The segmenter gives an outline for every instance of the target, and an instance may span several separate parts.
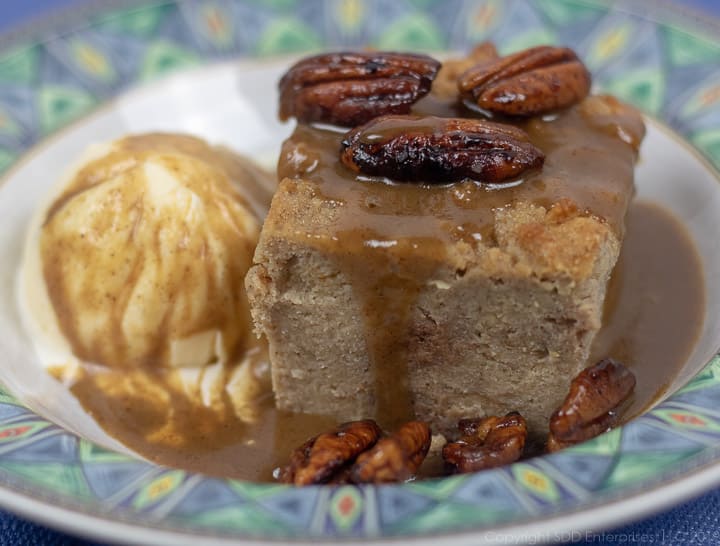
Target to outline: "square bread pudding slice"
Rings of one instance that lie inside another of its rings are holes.
[[[633,171],[644,129],[640,115],[610,96],[588,96],[589,76],[580,62],[563,48],[546,48],[544,61],[533,58],[539,48],[499,59],[490,50],[483,58],[458,61],[468,70],[457,79],[458,66],[449,61],[436,77],[437,92],[428,94],[431,66],[423,65],[408,77],[401,71],[424,57],[408,55],[404,64],[390,58],[388,74],[376,69],[378,53],[371,70],[355,74],[353,92],[364,89],[373,108],[358,109],[340,75],[328,83],[301,62],[281,81],[281,115],[298,117],[298,127],[284,144],[279,163],[279,184],[246,282],[256,329],[269,340],[276,405],[284,410],[333,415],[340,421],[371,417],[389,428],[414,417],[429,422],[436,432],[448,433],[459,419],[521,411],[533,436],[545,433],[550,415],[567,394],[571,379],[586,366],[591,344],[600,326],[607,284],[621,248],[626,210],[634,192]],[[311,58],[322,66],[356,62],[361,53]],[[414,76],[417,84],[409,103],[397,106],[401,87]],[[327,122],[354,128],[348,133],[309,122]],[[549,71],[559,86],[539,85]],[[501,98],[515,94],[521,105]],[[338,102],[324,102],[331,94]]]

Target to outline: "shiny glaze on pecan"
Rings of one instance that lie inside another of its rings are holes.
[[[316,436],[295,450],[291,455],[290,463],[280,471],[279,480],[283,482],[300,486],[327,483],[334,481],[343,482],[343,469],[354,462],[358,455],[374,445],[383,432],[373,420],[362,420],[341,424],[333,431]]]
[[[553,413],[550,420],[550,432],[547,444],[547,450],[553,452],[590,439],[610,429],[617,423],[619,406],[628,399],[634,390],[636,382],[635,375],[622,364],[612,359],[607,358],[584,370],[572,380],[569,393],[560,408]]]
[[[458,87],[461,94],[466,100],[489,112],[512,116],[531,116],[567,107],[580,101],[588,95],[591,85],[591,74],[570,48],[546,46],[538,46],[498,59],[478,64],[465,72],[458,80]]]
[[[530,142],[527,134],[519,128],[478,119],[448,118],[429,116],[398,116],[391,115],[377,118],[348,132],[341,144],[340,158],[343,164],[355,172],[373,176],[384,176],[395,181],[434,184],[445,184],[469,179],[485,183],[502,183],[518,178],[528,170],[540,168],[544,161],[544,154]]]
[[[364,123],[379,115],[409,113],[411,105],[428,93],[440,66],[439,62],[426,55],[388,52],[339,52],[310,57],[302,60],[290,68],[279,82],[280,100],[279,117],[284,120],[294,116],[301,122],[323,122],[349,127]]]
[[[353,483],[388,483],[403,482],[413,477],[427,455],[431,442],[431,432],[429,427],[426,423],[418,421],[412,421],[405,424],[391,436],[380,440],[370,449],[359,456],[351,471],[351,479]]]
[[[459,473],[472,472],[497,467],[517,461],[522,455],[527,436],[527,425],[525,420],[518,412],[512,412],[503,417],[493,416],[477,419],[464,419],[457,424],[462,436],[458,441],[446,444],[443,448],[442,455],[446,463]]]

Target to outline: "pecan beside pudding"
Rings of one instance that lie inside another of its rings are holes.
[[[282,482],[299,486],[319,484],[374,483],[393,483],[402,482],[414,477],[428,452],[431,439],[430,429],[426,423],[415,421],[406,423],[390,436],[385,436],[373,420],[361,420],[341,424],[336,429],[311,438],[292,453],[288,464],[278,471],[278,479]]]

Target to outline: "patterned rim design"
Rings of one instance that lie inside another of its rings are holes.
[[[330,47],[371,45],[386,49],[462,50],[482,39],[492,39],[505,51],[556,41],[574,46],[592,70],[597,84],[669,124],[720,170],[720,33],[684,32],[676,12],[653,10],[654,21],[645,17],[639,3],[623,2],[612,7],[597,0],[403,0],[350,0],[302,2],[298,0],[206,0],[191,2],[155,2],[125,10],[88,14],[82,28],[57,34],[41,42],[13,46],[0,53],[0,172],[5,171],[38,142],[129,87],[187,67],[240,56],[258,57]],[[479,531],[589,509],[681,478],[720,459],[720,354],[687,385],[649,413],[616,430],[567,451],[476,474],[386,487],[318,487],[301,489],[212,478],[152,465],[103,449],[69,433],[24,408],[11,394],[0,390],[0,485],[29,497],[80,513],[139,526],[209,536],[272,540],[401,537]]]

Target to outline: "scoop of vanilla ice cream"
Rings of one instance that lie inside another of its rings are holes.
[[[55,320],[40,317],[43,312],[33,312],[47,332],[55,328],[62,334],[62,340],[55,339],[56,345],[66,344],[76,358],[116,369],[133,369],[141,367],[194,368],[238,358],[251,340],[250,316],[243,283],[259,235],[260,223],[270,190],[263,172],[226,150],[186,135],[152,134],[125,138],[95,150],[66,180],[39,218],[26,250],[23,282],[36,310],[45,295]]]

